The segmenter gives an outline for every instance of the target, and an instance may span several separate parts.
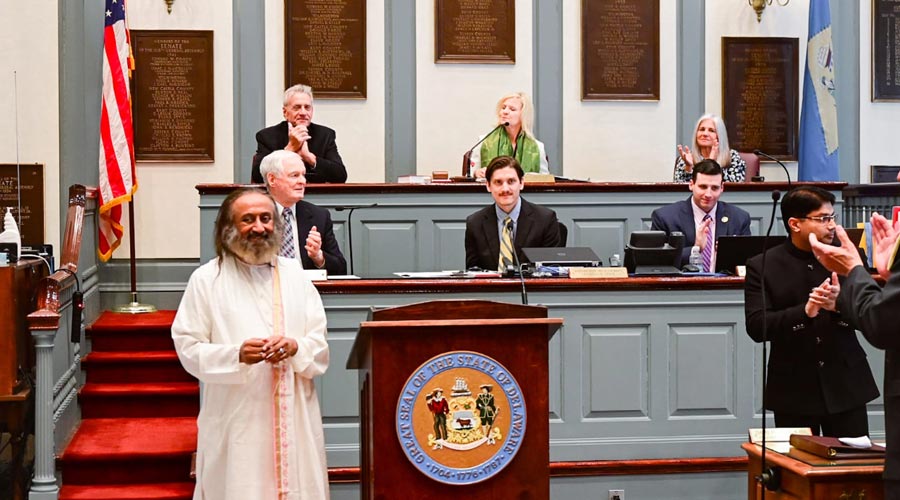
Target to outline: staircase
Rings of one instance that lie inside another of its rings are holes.
[[[83,421],[58,461],[63,483],[59,498],[63,500],[186,500],[192,497],[194,482],[190,477],[191,457],[196,448],[196,419],[199,409],[199,384],[181,367],[169,334],[175,311],[162,311],[155,313],[135,315],[104,312],[88,330],[93,350],[81,362],[87,381],[78,394]]]

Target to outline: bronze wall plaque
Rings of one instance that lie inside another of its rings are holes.
[[[872,0],[872,101],[889,101],[900,102],[900,0]]]
[[[20,222],[18,214],[19,183],[17,179],[17,166],[13,164],[0,164],[0,232],[3,232],[3,220],[7,207],[12,208],[13,215],[19,225],[19,230],[22,237],[22,244],[28,246],[35,246],[45,243],[44,236],[44,190],[43,164],[20,164],[21,180],[21,204],[22,216]]]
[[[582,100],[659,100],[659,72],[660,62],[659,33],[660,23],[659,0],[582,0]]]
[[[799,80],[798,38],[742,37],[722,37],[722,48],[723,116],[729,136],[730,147],[734,150],[747,152],[759,149],[781,160],[797,160]]]
[[[435,0],[435,63],[482,63],[515,64],[515,0]]]
[[[135,160],[142,161],[209,162],[214,161],[214,108],[213,31],[131,30],[131,37],[135,61],[132,83],[134,126]]]
[[[335,99],[366,99],[367,81],[366,62],[366,0],[285,0],[285,88],[302,83],[312,87],[316,98]]]

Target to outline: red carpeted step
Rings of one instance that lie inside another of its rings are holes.
[[[160,311],[155,313],[141,314],[128,314],[105,312],[87,329],[87,334],[91,339],[91,345],[92,351],[157,351],[174,349],[170,331],[175,311]]]
[[[82,418],[87,419],[133,417],[195,417],[199,412],[199,384],[195,382],[170,382],[166,383],[109,384],[86,383],[79,392],[79,399],[82,410]]]
[[[149,382],[190,382],[196,380],[184,370],[175,352],[170,351],[102,351],[89,353],[82,361],[82,368],[86,374],[86,381],[90,383],[114,383],[123,381],[128,381],[132,383]]]
[[[126,484],[98,485],[65,485],[60,489],[59,500],[190,500],[193,496],[194,482],[179,482],[174,483]]]
[[[138,418],[110,419],[100,418],[83,420],[78,430],[58,462],[62,471],[63,482],[67,485],[134,484],[179,482],[190,481],[190,470],[191,454],[195,451],[197,438],[196,421],[194,417],[180,418]]]

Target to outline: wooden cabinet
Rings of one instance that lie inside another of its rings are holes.
[[[34,353],[33,344],[26,323],[26,316],[35,309],[35,292],[40,279],[48,274],[43,260],[19,260],[11,265],[0,267],[0,354],[0,396],[8,396],[20,391],[24,386],[23,373],[30,373],[34,365]]]

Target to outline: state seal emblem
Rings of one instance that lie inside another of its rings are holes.
[[[447,484],[464,485],[485,481],[496,474],[511,462],[521,446],[526,431],[526,407],[520,386],[506,368],[489,356],[469,351],[452,351],[435,356],[419,366],[406,382],[398,401],[396,415],[396,432],[405,455],[417,469],[434,480]]]

